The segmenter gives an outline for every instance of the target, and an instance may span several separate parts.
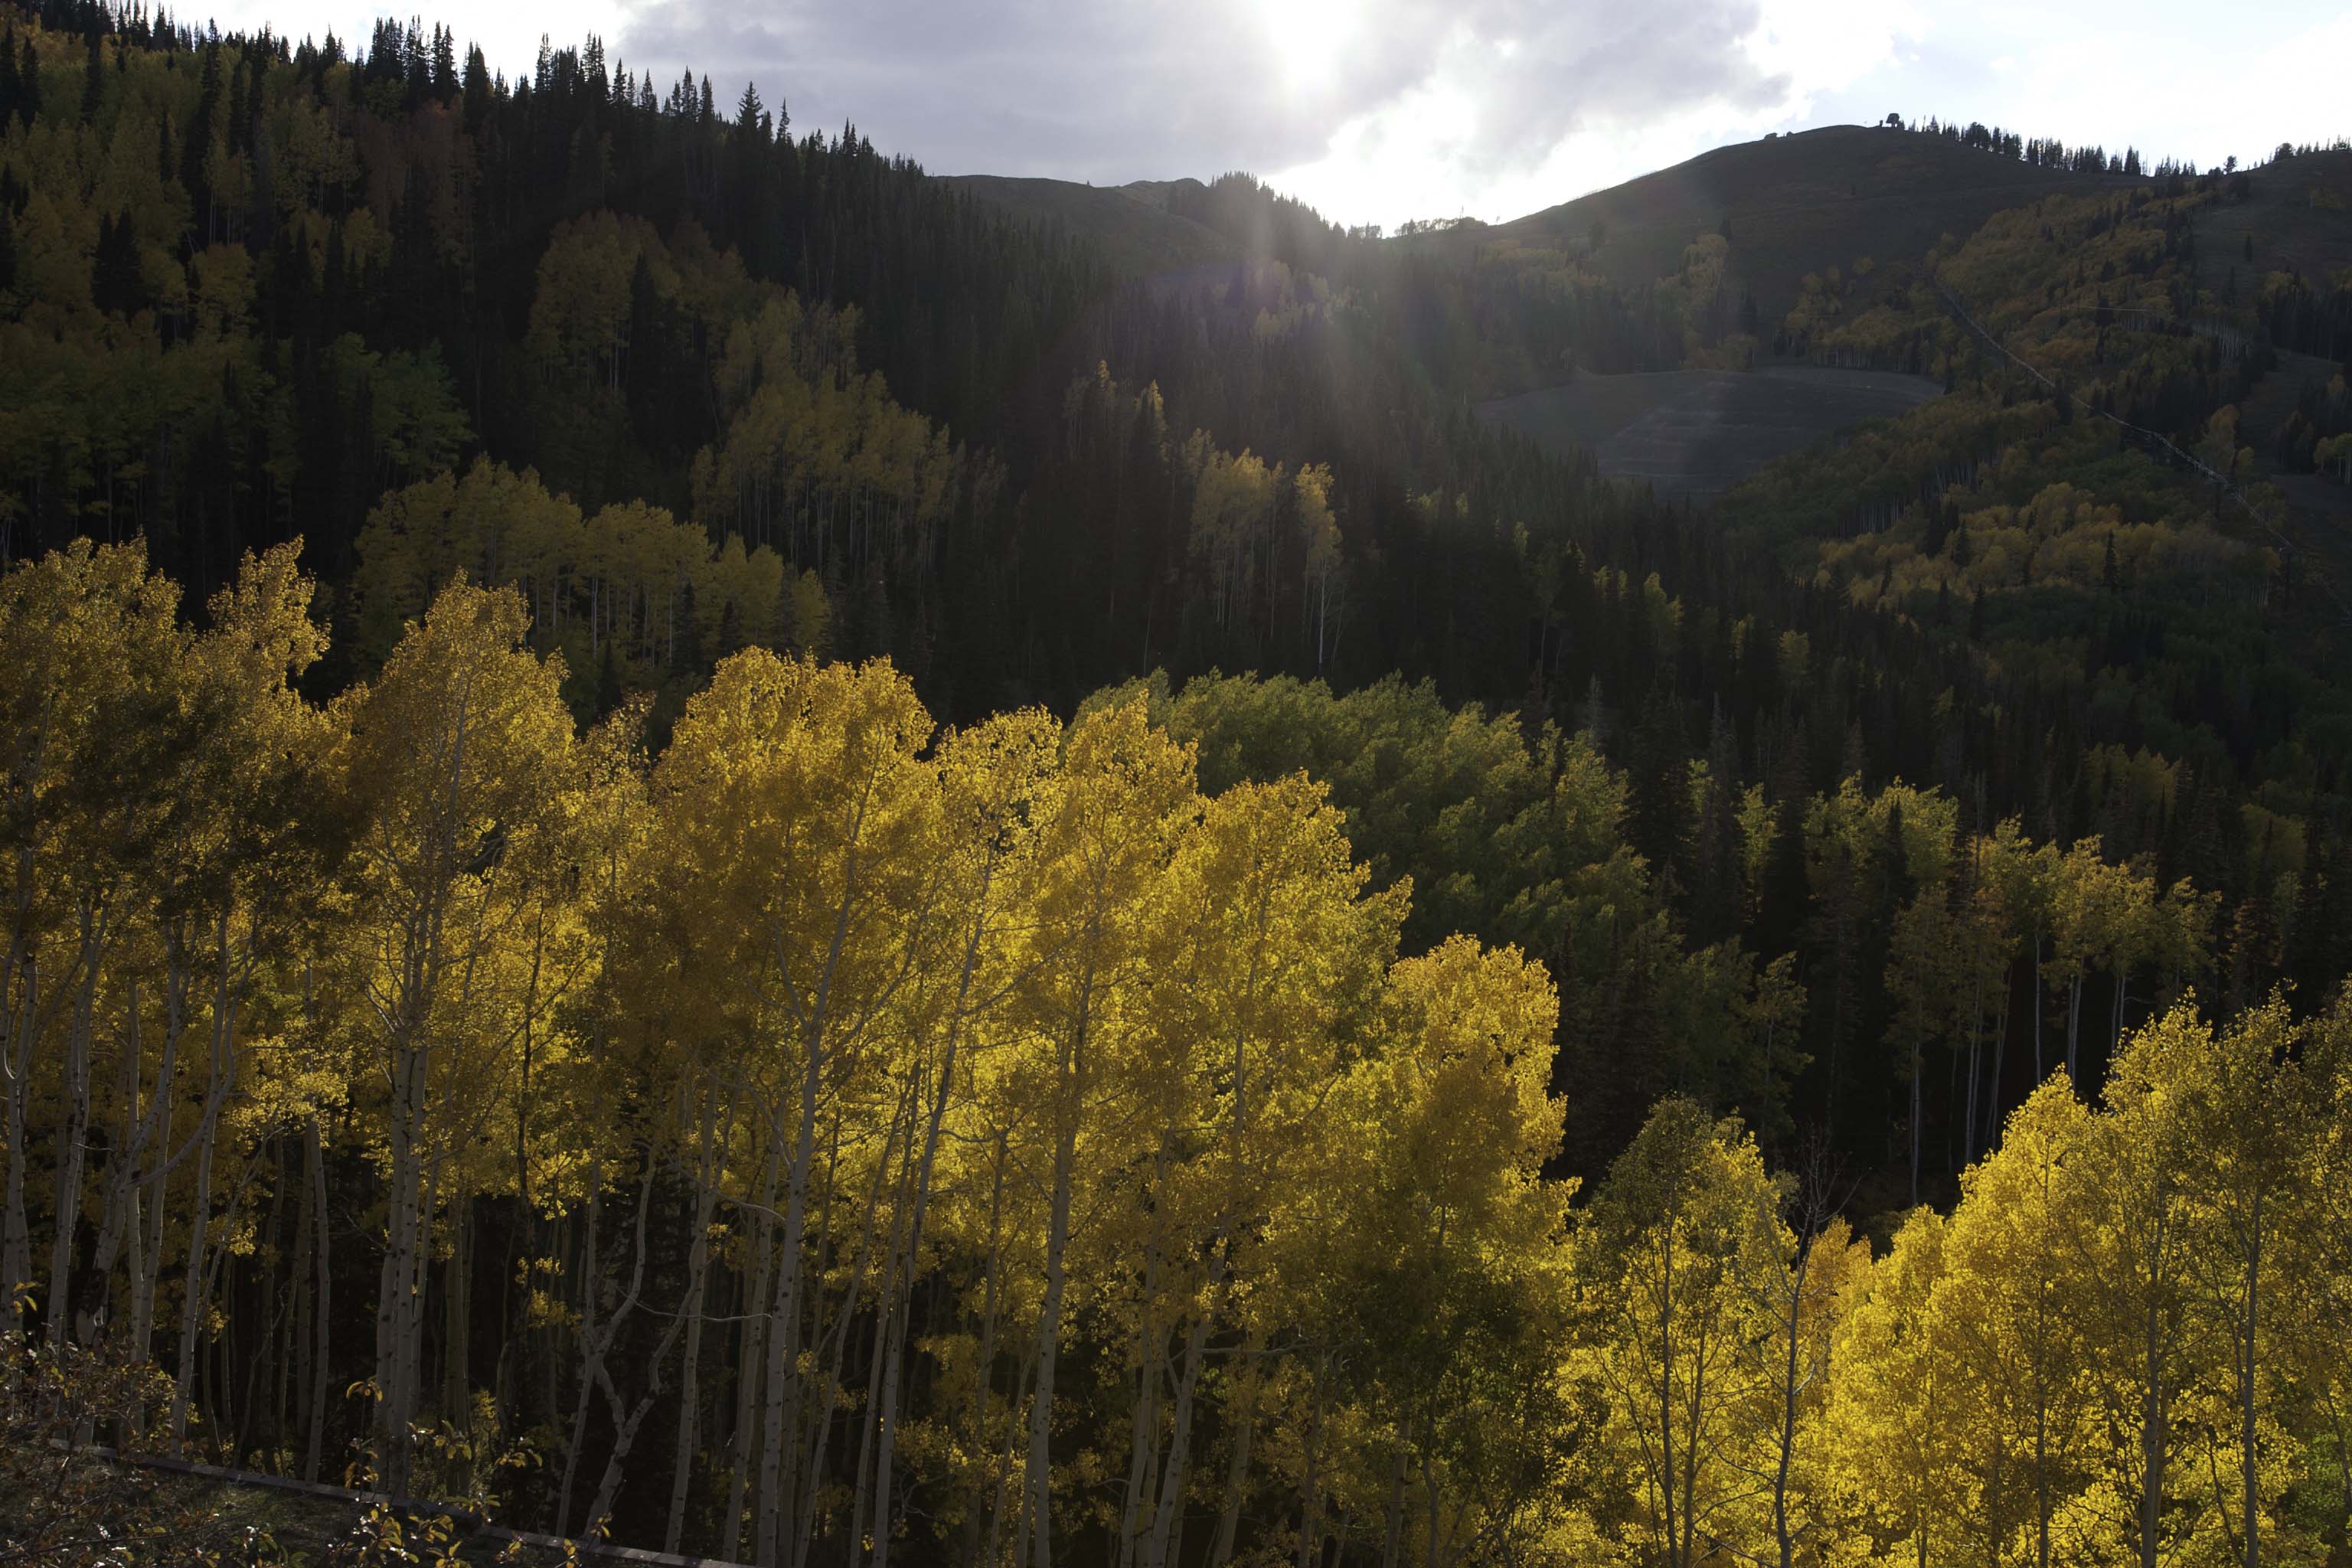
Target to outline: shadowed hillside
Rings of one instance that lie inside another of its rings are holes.
[[[1144,276],[1234,258],[1239,253],[1231,240],[1202,225],[1169,210],[1165,182],[1141,182],[1121,187],[1102,187],[1049,179],[970,175],[942,180],[1023,219],[1047,226],[1059,223],[1071,236],[1092,245],[1115,271],[1125,276]]]
[[[1663,171],[1476,233],[1482,241],[1591,245],[1599,232],[1591,264],[1622,287],[1636,287],[1677,271],[1685,247],[1698,236],[1729,226],[1736,284],[1752,290],[1763,321],[1771,321],[1790,309],[1804,274],[1865,257],[1882,259],[1921,255],[1947,234],[1965,237],[1992,214],[2048,193],[2145,182],[2060,172],[1973,149],[1939,136],[1903,130],[1838,126],[1721,148]]]
[[[2251,181],[2248,199],[2213,213],[2201,226],[2215,272],[2235,264],[2248,288],[2273,272],[2295,273],[2314,287],[2323,286],[2331,275],[2352,265],[2352,152],[2331,151],[2293,156],[2265,164]]]
[[[1939,384],[1927,378],[1894,373],[1810,366],[1786,366],[1751,373],[1698,370],[1580,377],[1565,384],[1480,405],[1479,416],[1499,427],[1516,431],[1557,452],[1590,449],[1602,477],[1649,483],[1663,500],[1707,501],[1759,468],[1847,426],[1899,414],[1939,394]]]

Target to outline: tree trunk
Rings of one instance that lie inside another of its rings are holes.
[[[310,1384],[303,1479],[318,1480],[331,1381],[331,1277],[326,1176],[319,1122],[315,1111],[305,1124],[306,1157],[312,1186],[311,1194],[319,1216],[312,1242],[316,1281],[313,1318],[312,1378]]]
[[[707,1271],[709,1255],[709,1233],[715,1216],[718,1173],[713,1168],[714,1114],[712,1099],[706,1089],[700,1131],[701,1155],[698,1169],[698,1201],[688,1265],[690,1284],[680,1310],[690,1315],[680,1375],[680,1404],[664,1552],[675,1556],[679,1551],[699,1427],[699,1358],[708,1310]]]
[[[753,1558],[759,1568],[775,1568],[782,1543],[795,1539],[796,1464],[799,1433],[799,1361],[803,1308],[800,1291],[807,1207],[815,1149],[819,1089],[824,1059],[821,1039],[812,1031],[804,1031],[798,1131],[789,1170],[783,1232],[777,1265],[770,1332],[773,1347],[767,1363],[761,1479],[762,1495]]]
[[[1171,1568],[1181,1553],[1181,1524],[1189,1471],[1191,1429],[1198,1385],[1204,1364],[1210,1317],[1204,1313],[1197,1316],[1188,1329],[1183,1365],[1176,1384],[1168,1449],[1163,1465],[1153,1531],[1143,1559],[1144,1568]]]
[[[88,1148],[87,1126],[90,1106],[90,1058],[100,954],[109,921],[103,900],[85,902],[81,914],[81,979],[69,1016],[61,1086],[62,1117],[58,1132],[52,1206],[54,1222],[47,1290],[42,1297],[46,1342],[53,1348],[70,1342],[71,1331],[74,1243],[79,1225]]]
[[[1045,1281],[1037,1330],[1035,1385],[1031,1405],[1024,1505],[1034,1545],[1034,1568],[1052,1568],[1050,1510],[1050,1426],[1055,1386],[1062,1307],[1066,1278],[1066,1255],[1068,1247],[1076,1149],[1076,1095],[1072,1094],[1056,1142],[1049,1225],[1045,1254]]]
[[[2258,1348],[2263,1194],[2258,1186],[2252,1197],[2250,1219],[2250,1239],[2245,1255],[2245,1300],[2242,1328],[2242,1361],[2239,1374],[2243,1567],[2258,1568],[2260,1509],[2257,1468],[2257,1406]]]
[[[1242,1380],[1241,1386],[1228,1413],[1231,1431],[1223,1508],[1210,1558],[1211,1568],[1229,1568],[1234,1555],[1256,1418],[1256,1406],[1262,1374],[1254,1365]]]
[[[178,1362],[170,1414],[169,1438],[173,1453],[180,1452],[184,1440],[204,1307],[207,1298],[207,1247],[218,1114],[234,1081],[233,1041],[234,1010],[228,996],[226,950],[224,945],[220,985],[214,1007],[210,1078],[205,1112],[196,1137],[196,1167],[190,1215]]]

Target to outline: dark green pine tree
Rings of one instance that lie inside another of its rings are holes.
[[[95,123],[101,107],[104,77],[103,65],[103,35],[93,29],[88,36],[83,86],[79,115],[79,122],[86,127]]]
[[[221,111],[222,87],[219,42],[205,45],[197,107],[182,148],[180,181],[190,197],[194,244],[201,248],[217,235],[205,167]]]
[[[37,117],[42,97],[38,56],[29,34],[22,41],[13,89],[14,106],[21,124],[29,129]]]
[[[15,112],[20,91],[17,48],[14,22],[10,19],[0,32],[0,128],[4,128],[7,121]]]
[[[1634,848],[1647,858],[1662,885],[1670,879],[1686,889],[1693,877],[1690,856],[1692,832],[1688,753],[1679,704],[1663,681],[1654,684],[1627,744],[1626,766],[1630,798],[1627,828]]]

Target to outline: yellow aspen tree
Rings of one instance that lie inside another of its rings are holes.
[[[1159,1184],[1154,1201],[1190,1217],[1194,1232],[1181,1243],[1199,1262],[1180,1323],[1183,1347],[1171,1389],[1169,1436],[1150,1529],[1138,1557],[1149,1568],[1176,1562],[1195,1409],[1210,1340],[1262,1266],[1264,1227],[1289,1177],[1289,1153],[1318,1124],[1320,1109],[1342,1068],[1342,1025],[1368,1011],[1394,946],[1407,889],[1362,899],[1367,871],[1351,858],[1340,814],[1328,804],[1323,787],[1298,774],[1268,784],[1238,784],[1210,802],[1176,852],[1159,915],[1175,940],[1152,1000],[1161,1060],[1181,1066],[1181,1141],[1200,1151]],[[1230,1529],[1220,1531],[1223,1550],[1232,1552]],[[1249,1427],[1239,1427],[1244,1458]]]
[[[1945,1269],[1947,1221],[1932,1208],[1919,1208],[1906,1216],[1888,1252],[1858,1281],[1853,1308],[1839,1324],[1832,1352],[1832,1386],[1826,1426],[1832,1464],[1844,1489],[1853,1498],[1874,1539],[1919,1568],[1956,1560],[1961,1493],[1965,1484],[1954,1390],[1953,1346],[1935,1297]]]
[[[1024,913],[1021,899],[1035,845],[1034,809],[1045,795],[1056,764],[1062,727],[1050,715],[1032,709],[944,736],[938,748],[940,804],[934,857],[948,883],[941,900],[955,917],[937,922],[933,949],[917,969],[915,995],[907,1010],[913,1037],[908,1076],[919,1092],[919,1126],[910,1145],[902,1224],[880,1312],[881,1366],[877,1397],[866,1417],[876,1443],[869,1533],[875,1568],[886,1568],[899,1520],[894,1512],[894,1468],[918,1279],[926,1263],[929,1221],[950,1110],[971,1074],[967,1058],[984,1045],[988,1017],[1001,1008],[1032,954],[1022,952],[1018,924]],[[853,1521],[867,1518],[864,1509],[852,1509]]]
[[[2340,992],[2326,1013],[2311,1028],[2305,1059],[2311,1079],[2313,1119],[2294,1222],[2305,1240],[2295,1255],[2299,1268],[2290,1295],[2295,1374],[2308,1400],[2314,1492],[2321,1500],[2321,1545],[2341,1560],[2352,1545],[2352,995]]]
[[[937,804],[918,758],[932,726],[905,679],[882,662],[860,668],[784,660],[755,648],[731,658],[688,707],[654,775],[656,852],[666,866],[660,918],[691,954],[688,975],[724,1002],[745,1073],[759,1086],[770,1166],[784,1184],[774,1227],[760,1378],[753,1555],[764,1568],[798,1556],[811,1524],[802,1509],[809,1486],[802,1467],[807,1387],[803,1337],[812,1307],[808,1262],[813,1211],[822,1215],[818,1142],[838,1105],[877,1068],[881,1022],[908,975],[934,885],[923,852]],[[751,1472],[754,1456],[740,1451],[736,1463]]]
[[[1855,1237],[1836,1208],[1825,1167],[1802,1178],[1782,1175],[1768,1192],[1759,1192],[1750,1243],[1737,1255],[1757,1325],[1740,1343],[1746,1363],[1740,1382],[1748,1405],[1731,1462],[1756,1478],[1767,1517],[1769,1551],[1780,1568],[1819,1556],[1843,1525],[1827,1451],[1832,1346],[1872,1263],[1868,1241]]]
[[[1754,1479],[1729,1462],[1748,1401],[1744,1347],[1758,1331],[1750,1298],[1740,1281],[1746,1252],[1757,1243],[1756,1214],[1772,1205],[1772,1185],[1753,1143],[1734,1122],[1717,1122],[1694,1102],[1677,1098],[1660,1102],[1625,1153],[1619,1157],[1580,1224],[1576,1267],[1586,1329],[1585,1364],[1609,1404],[1609,1439],[1617,1471],[1613,1508],[1626,1546],[1669,1568],[1690,1568],[1716,1554],[1719,1542],[1752,1554],[1762,1542],[1748,1507],[1759,1493]]]
[[[2042,1084],[2010,1119],[2000,1148],[1963,1175],[1963,1196],[1945,1236],[1945,1268],[1931,1306],[1949,1334],[1951,1414],[1959,1461],[1969,1477],[1959,1501],[1953,1560],[1999,1565],[2015,1554],[2046,1568],[2055,1560],[2058,1510],[2074,1489],[2088,1400],[2076,1303],[2065,1292],[2073,1276],[2064,1232],[2074,1194],[2068,1168],[2085,1139],[2088,1113],[2062,1074]]]
[[[411,1429],[420,1417],[426,1278],[437,1207],[458,1197],[440,1185],[483,1095],[512,1069],[525,1028],[553,999],[513,985],[512,950],[543,901],[562,895],[544,841],[564,834],[561,803],[573,744],[571,719],[561,700],[562,661],[539,659],[523,647],[528,612],[518,595],[457,583],[446,589],[394,650],[380,678],[337,706],[346,733],[337,759],[339,805],[354,825],[341,875],[344,910],[332,962],[374,1056],[383,1088],[372,1109],[385,1180],[386,1238],[376,1310],[374,1441],[381,1484],[396,1492],[407,1485]]]
[[[187,638],[176,624],[177,587],[148,568],[143,546],[98,547],[83,542],[14,567],[0,583],[0,729],[7,747],[0,803],[0,854],[6,858],[7,940],[0,957],[0,1131],[7,1162],[0,1215],[0,1287],[20,1314],[37,1300],[47,1309],[45,1333],[56,1344],[68,1332],[68,1251],[84,1186],[93,1036],[104,966],[119,941],[130,889],[126,853],[163,804],[152,790],[165,758],[141,753],[163,737]],[[37,1290],[28,1189],[33,1127],[44,1119],[56,1128],[47,1289]],[[35,1097],[42,1089],[55,1099],[51,1117],[38,1115]]]
[[[2181,1519],[2173,1506],[2176,1407],[2197,1374],[2190,1248],[2195,1239],[2189,1167],[2201,1158],[2190,1113],[2212,1051],[2210,1030],[2184,1002],[2129,1037],[2107,1076],[2104,1114],[2093,1119],[2073,1172],[2079,1200],[2069,1215],[2093,1386],[2103,1415],[2092,1429],[2115,1435],[2095,1459],[2125,1516],[2102,1521],[2143,1568],[2155,1568],[2193,1541],[2199,1521]]]
[[[1044,1568],[1053,1563],[1052,1440],[1074,1231],[1091,1217],[1076,1206],[1087,1182],[1080,1163],[1117,1157],[1125,1151],[1097,1148],[1097,1139],[1113,1140],[1128,1071],[1151,1025],[1148,994],[1161,949],[1153,894],[1196,808],[1192,754],[1153,729],[1140,702],[1097,710],[1070,729],[1060,773],[1041,804],[1033,915],[1045,959],[1029,969],[1017,1001],[1024,1058],[1013,1068],[1033,1123],[1023,1134],[1041,1142],[1034,1154],[1045,1215],[1027,1431],[1014,1539],[1028,1542],[1027,1560]]]
[[[2297,1054],[2301,1034],[2283,999],[2273,997],[2213,1034],[2188,1097],[2194,1157],[2189,1166],[2195,1237],[2190,1251],[2193,1286],[2228,1361],[2216,1427],[2230,1432],[2236,1482],[2223,1527],[2232,1556],[2246,1568],[2256,1568],[2284,1530],[2273,1510],[2287,1481],[2281,1422],[2282,1382],[2291,1359],[2281,1352],[2282,1325],[2273,1321],[2282,1283],[2293,1275],[2294,1200],[2305,1174],[2314,1101]]]
[[[1458,936],[1390,969],[1364,1059],[1352,1068],[1327,1121],[1347,1146],[1334,1173],[1349,1184],[1338,1192],[1299,1195],[1295,1230],[1315,1208],[1336,1208],[1345,1239],[1339,1277],[1317,1276],[1356,1317],[1349,1335],[1370,1376],[1382,1447],[1393,1453],[1381,1526],[1402,1536],[1412,1514],[1420,1562],[1490,1561],[1554,1541],[1579,1522],[1561,1512],[1556,1458],[1568,1418],[1558,1349],[1568,1325],[1567,1210],[1573,1184],[1543,1180],[1542,1166],[1559,1149],[1565,1103],[1549,1093],[1558,998],[1546,972],[1513,949],[1489,952]],[[1322,1501],[1311,1488],[1302,1526],[1320,1545]],[[1400,1474],[1418,1496],[1398,1495]]]

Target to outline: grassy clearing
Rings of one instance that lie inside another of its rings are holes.
[[[1566,384],[1481,405],[1480,416],[1498,426],[1517,431],[1556,451],[1580,446],[1594,451],[1603,476],[1651,483],[1662,497],[1704,501],[1773,460],[1862,420],[1892,416],[1941,394],[1940,384],[1927,378],[1887,373],[1793,366],[1749,373],[1681,371],[1612,376],[1586,375]]]

